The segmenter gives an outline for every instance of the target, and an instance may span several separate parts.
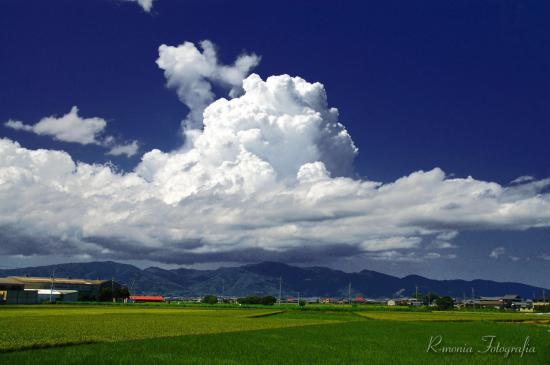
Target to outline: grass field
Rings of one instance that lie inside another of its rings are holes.
[[[221,309],[120,306],[33,306],[0,308],[0,364],[240,364],[316,363],[321,364],[415,364],[420,363],[445,364],[550,364],[550,326],[546,324],[550,316],[539,316],[515,313],[454,312],[320,311],[279,310],[275,307],[268,309]],[[500,342],[501,349],[512,346],[522,346],[527,336],[536,352],[523,355],[499,353],[475,353],[488,345],[480,337],[488,335],[496,336],[494,343]],[[474,353],[443,353],[426,352],[430,337],[442,335],[442,346],[471,346]]]
[[[531,313],[497,312],[473,312],[451,311],[417,312],[382,312],[366,311],[364,312],[358,312],[358,314],[370,319],[387,320],[412,321],[445,321],[449,322],[460,321],[489,321],[512,322],[533,322],[548,323],[550,316],[544,316]]]

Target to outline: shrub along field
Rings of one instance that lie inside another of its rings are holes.
[[[138,364],[142,363],[167,364],[262,364],[301,363],[338,364],[342,363],[395,364],[550,364],[550,328],[547,323],[549,317],[514,313],[458,312],[407,312],[284,310],[274,307],[267,309],[200,309],[136,306],[50,306],[0,307],[0,364]],[[532,353],[506,355],[506,349],[523,346],[527,337]],[[444,346],[451,348],[472,348],[471,352],[453,353],[440,352]],[[429,340],[441,335],[441,344],[433,347],[437,352],[427,351]],[[489,343],[481,338],[489,335],[496,336],[493,341],[493,352],[483,353]]]

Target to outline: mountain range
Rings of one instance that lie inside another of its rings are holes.
[[[112,279],[129,287],[132,294],[158,294],[168,296],[198,296],[208,294],[232,296],[259,295],[278,295],[280,280],[283,296],[295,296],[299,294],[304,297],[347,297],[350,283],[352,296],[360,295],[370,298],[390,298],[398,295],[411,296],[417,289],[423,293],[431,292],[456,297],[471,297],[473,289],[476,296],[496,296],[508,294],[518,294],[524,298],[541,297],[543,288],[512,282],[498,282],[487,280],[436,280],[414,275],[405,276],[401,278],[369,270],[349,273],[324,267],[298,267],[276,262],[265,262],[234,267],[222,267],[213,270],[179,269],[164,269],[157,267],[141,269],[132,265],[108,261],[105,262],[72,263],[44,266],[0,270],[0,277],[11,276],[35,276],[50,277],[55,269],[55,277],[64,277],[94,279]]]

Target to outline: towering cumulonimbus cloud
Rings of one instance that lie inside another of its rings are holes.
[[[200,125],[187,125],[194,131],[193,138],[184,147],[171,152],[153,150],[145,153],[134,171],[123,173],[115,171],[109,166],[76,162],[65,152],[48,150],[29,150],[8,139],[0,140],[0,255],[26,255],[56,253],[89,258],[142,259],[178,264],[206,261],[252,261],[269,258],[290,261],[314,261],[321,257],[364,255],[383,260],[427,260],[456,257],[452,240],[463,230],[492,229],[522,230],[535,227],[550,227],[550,179],[521,179],[508,186],[471,178],[450,178],[439,167],[429,171],[417,171],[388,184],[353,178],[353,162],[357,149],[334,108],[329,107],[323,85],[284,75],[263,78],[253,73],[240,83],[227,83],[236,90],[242,87],[239,96],[212,101],[204,108]],[[189,67],[189,60],[174,58],[166,69],[179,70],[166,76],[184,97],[198,84],[199,95],[210,88],[201,83],[216,77],[197,72],[184,81],[179,72]],[[186,43],[184,54],[194,53],[192,45]],[[204,46],[198,57],[211,57]]]
[[[163,200],[169,203],[177,202],[198,191],[221,187],[227,191],[253,193],[285,181],[291,182],[296,180],[300,169],[313,169],[308,164],[317,164],[322,174],[337,176],[350,174],[357,149],[343,125],[339,122],[337,109],[327,107],[325,90],[320,83],[311,84],[300,78],[293,78],[287,75],[271,77],[264,81],[254,73],[243,82],[244,96],[230,100],[220,99],[208,106],[204,113],[204,130],[194,139],[192,147],[183,151],[168,154],[157,151],[146,153],[136,170],[140,175],[162,187],[165,193]]]

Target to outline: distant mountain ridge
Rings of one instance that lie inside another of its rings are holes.
[[[417,285],[419,291],[424,293],[431,291],[439,294],[462,298],[471,296],[472,288],[477,296],[495,296],[509,294],[517,294],[525,298],[541,295],[543,288],[518,283],[483,280],[436,280],[415,275],[411,275],[401,278],[369,270],[352,273],[321,267],[298,267],[276,262],[265,262],[234,267],[222,267],[214,270],[176,269],[164,269],[156,267],[140,269],[132,265],[107,261],[105,262],[73,263],[35,267],[0,270],[0,277],[9,276],[38,276],[49,277],[55,271],[55,277],[64,277],[114,280],[128,286],[133,293],[146,294],[158,294],[168,296],[196,296],[208,294],[235,296],[241,296],[254,294],[277,295],[279,290],[279,278],[281,278],[283,295],[295,296],[299,293],[305,297],[347,297],[350,282],[353,296],[360,295],[371,298],[393,297],[397,291],[409,296],[415,292]]]

